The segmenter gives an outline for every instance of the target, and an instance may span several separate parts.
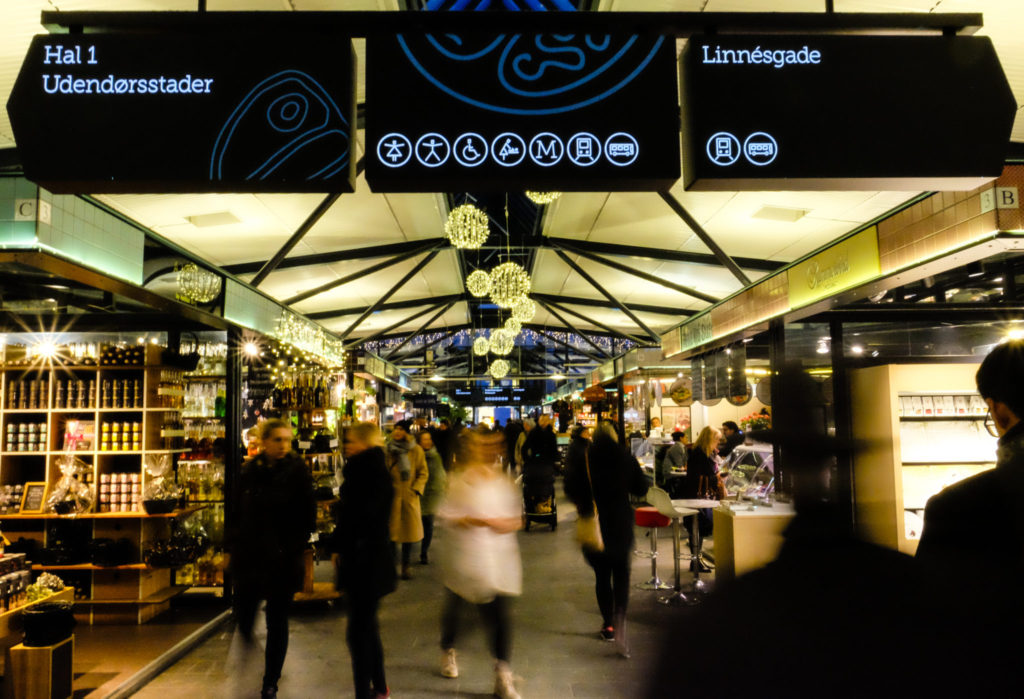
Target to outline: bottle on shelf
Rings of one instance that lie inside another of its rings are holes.
[[[214,416],[218,418],[222,418],[226,416],[226,387],[224,383],[218,383],[217,385],[215,403]]]

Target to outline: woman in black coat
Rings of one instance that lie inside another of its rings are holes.
[[[239,631],[246,642],[252,643],[255,617],[260,600],[266,600],[266,619],[267,633],[262,698],[275,698],[288,644],[288,614],[293,594],[301,588],[304,574],[303,554],[315,525],[315,504],[312,479],[303,460],[291,450],[293,432],[290,424],[280,419],[272,419],[261,424],[259,433],[262,447],[259,454],[243,466],[239,481],[239,499],[233,527],[228,533],[229,563],[234,580],[234,611]]]
[[[347,640],[352,661],[356,698],[389,696],[384,669],[384,659],[377,615],[380,598],[396,590],[396,577],[389,526],[393,495],[393,482],[387,468],[379,429],[373,423],[360,423],[346,430],[344,447],[346,458],[338,501],[334,510],[336,528],[333,537],[333,549],[337,555],[338,587],[346,593],[348,612]]]
[[[601,532],[605,547],[603,552],[584,551],[584,557],[595,573],[595,589],[602,620],[601,637],[616,642],[621,655],[629,657],[625,621],[630,589],[630,568],[634,537],[633,530],[634,516],[628,495],[642,496],[648,491],[648,483],[637,460],[618,444],[616,431],[610,423],[601,423],[596,429],[593,442],[587,453],[590,476],[588,480],[586,460],[570,459],[564,481],[565,494],[575,503],[580,516],[591,515],[596,502]]]

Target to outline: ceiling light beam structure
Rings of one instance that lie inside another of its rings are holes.
[[[404,309],[427,305],[436,306],[452,300],[458,301],[467,299],[464,293],[446,295],[405,300],[382,304],[375,310],[386,311]],[[309,320],[321,320],[359,314],[365,311],[365,306],[308,313],[304,314]]]
[[[536,292],[530,292],[531,297],[565,304],[606,308],[609,306],[602,299],[561,296]],[[637,304],[630,302],[628,306],[633,311],[677,317],[683,316],[688,317],[696,314],[695,310],[673,308],[643,304]]]
[[[429,250],[439,250],[440,245],[433,243],[419,245],[413,249],[376,264],[343,277],[324,284],[318,287],[300,293],[283,301],[287,305],[293,305],[312,297],[326,292],[355,280],[359,279],[389,267],[398,264]]]
[[[277,269],[311,266],[351,261],[361,259],[396,256],[414,250],[422,250],[424,245],[431,243],[442,245],[447,243],[445,237],[421,240],[405,241],[396,243],[339,250],[322,253],[288,257],[279,264]],[[226,265],[220,267],[226,272],[236,275],[255,273],[263,266],[265,262],[246,262]],[[173,267],[167,267],[165,271],[173,271]]]
[[[564,243],[592,253],[645,258],[660,261],[666,261],[720,267],[721,264],[717,257],[711,254],[673,250],[662,250],[639,246],[552,237],[546,239],[548,244],[557,247]],[[787,264],[784,262],[745,257],[734,257],[732,258],[741,268],[767,272],[777,271]]]
[[[565,243],[560,243],[557,247],[564,251],[573,253],[620,271],[637,277],[711,304],[718,303],[720,299],[687,286],[681,285],[595,254]]]
[[[461,331],[470,327],[469,325],[455,327],[435,340],[420,347],[412,349],[403,355],[395,358],[395,362],[403,361],[416,356],[420,353],[425,351],[443,342],[452,337]]]
[[[725,267],[739,280],[743,287],[749,286],[751,281],[732,258],[719,246],[701,225],[677,199],[670,192],[658,192],[659,195],[665,202],[701,240],[712,252],[719,261]]]
[[[433,316],[432,316],[414,331],[409,334],[404,340],[395,347],[387,352],[382,358],[388,359],[416,337],[420,335],[423,331],[450,309],[456,303],[453,301],[441,307]]]
[[[574,332],[595,349],[599,355],[607,359],[613,358],[598,345],[555,310],[548,302],[538,299],[539,303],[566,326]]]
[[[365,343],[376,339],[430,312],[436,310],[441,304],[434,304],[430,305],[395,323],[365,338],[361,338],[352,342],[351,344],[345,347],[345,349],[353,349]]]
[[[435,249],[427,253],[416,265],[372,305],[365,310],[339,337],[343,340],[347,338],[355,328],[382,305],[395,293],[419,272],[437,256],[439,250]]]
[[[607,325],[563,305],[555,302],[548,301],[544,304],[551,310],[552,307],[575,316],[580,319],[604,330],[611,335],[618,338],[634,342],[639,345],[649,344],[640,338],[625,332],[616,330]]]
[[[556,254],[579,275],[585,280],[611,303],[613,307],[616,307],[624,313],[655,343],[660,344],[660,336],[639,319],[628,307],[617,299],[584,270],[564,252],[561,250],[556,250]],[[638,344],[644,344],[644,341],[638,341]]]

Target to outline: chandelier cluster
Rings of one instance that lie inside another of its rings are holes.
[[[177,270],[177,277],[178,295],[190,303],[207,303],[213,300],[220,294],[221,286],[221,277],[214,273],[202,268],[193,263],[187,263]]]
[[[523,267],[517,263],[511,261],[500,264],[491,271],[490,276],[491,285],[490,292],[490,301],[503,308],[511,308],[531,291],[531,281],[529,275]]]
[[[452,210],[449,215],[444,227],[445,233],[454,247],[462,249],[479,249],[489,237],[489,220],[486,213],[472,204],[467,203],[459,206]]]

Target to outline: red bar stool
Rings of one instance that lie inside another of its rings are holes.
[[[670,589],[669,585],[660,580],[657,571],[657,560],[658,556],[657,543],[658,529],[670,525],[672,520],[659,512],[655,507],[638,507],[635,512],[635,522],[637,526],[651,529],[649,534],[651,542],[650,552],[652,577],[648,581],[636,584],[636,588],[646,590],[661,590]]]

